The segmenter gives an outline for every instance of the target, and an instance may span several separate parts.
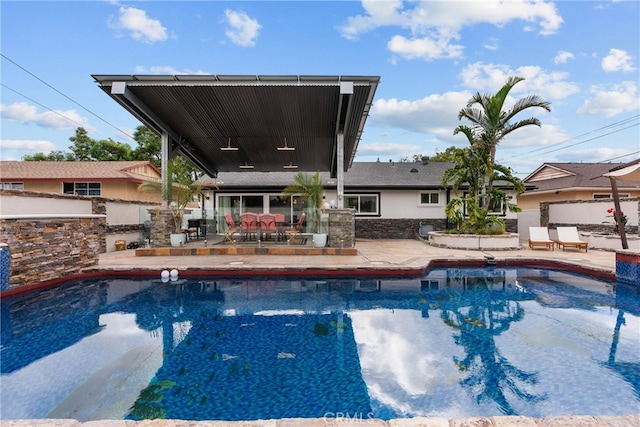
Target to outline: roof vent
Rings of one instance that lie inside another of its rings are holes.
[[[427,165],[429,162],[429,157],[427,156],[423,156],[421,159],[423,165]]]
[[[415,168],[412,168],[410,171],[410,173],[416,173],[420,172]]]

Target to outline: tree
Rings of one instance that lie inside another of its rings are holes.
[[[488,150],[490,164],[487,170],[493,170],[491,164],[495,163],[496,146],[510,133],[525,126],[532,125],[541,126],[539,119],[533,117],[510,123],[515,116],[528,108],[542,108],[547,111],[551,111],[550,103],[535,95],[531,95],[516,101],[514,105],[507,111],[503,111],[504,104],[511,89],[525,78],[513,76],[508,78],[506,84],[494,95],[476,93],[460,111],[458,115],[459,120],[465,118],[472,122],[472,126],[460,125],[454,131],[454,136],[460,132],[465,133],[473,145],[483,146]],[[492,187],[492,181],[488,175],[485,191],[490,191]]]
[[[26,155],[22,157],[22,161],[71,161],[75,160],[73,154],[58,150],[54,150],[45,155],[42,151],[33,155]]]
[[[538,107],[550,111],[550,104],[534,94],[519,100],[507,111],[503,111],[504,104],[510,91],[516,84],[524,79],[520,77],[510,77],[502,88],[494,95],[476,93],[458,115],[459,120],[465,117],[472,122],[472,126],[460,125],[454,130],[454,134],[463,133],[471,146],[461,151],[451,150],[455,166],[443,174],[442,181],[444,185],[453,180],[454,190],[465,181],[469,186],[468,196],[451,200],[446,209],[447,217],[455,223],[462,232],[470,232],[481,234],[496,232],[495,226],[504,226],[504,222],[489,213],[497,208],[516,212],[520,209],[511,202],[504,191],[494,189],[494,181],[501,180],[511,183],[518,194],[524,191],[524,186],[520,179],[513,176],[510,168],[495,163],[496,147],[506,136],[517,129],[530,125],[541,125],[537,118],[528,118],[511,123],[512,119],[521,112],[529,108]],[[460,212],[466,207],[467,218]]]
[[[453,162],[457,153],[457,151],[461,149],[455,146],[451,146],[447,148],[446,147],[445,151],[441,152],[437,150],[435,155],[430,157],[429,160],[432,162]]]
[[[68,139],[73,143],[69,148],[71,153],[57,150],[52,151],[47,154],[40,152],[33,155],[25,155],[21,160],[28,161],[126,161],[131,160],[150,161],[159,169],[161,165],[161,141],[159,136],[145,125],[139,125],[134,132],[134,139],[138,146],[133,150],[130,145],[109,139],[103,140],[96,140],[90,137],[85,129],[81,127],[77,128],[74,135]],[[192,174],[196,175],[196,170],[192,168]]]
[[[156,167],[161,168],[161,139],[157,134],[147,127],[143,125],[136,127],[136,129],[133,136],[138,145],[132,152],[132,160],[147,160],[152,162]]]
[[[163,199],[167,202],[171,211],[174,223],[173,232],[180,233],[182,229],[182,225],[184,214],[184,209],[191,203],[196,201],[195,198],[201,193],[201,186],[196,182],[197,174],[194,175],[194,169],[181,157],[176,156],[169,160],[168,165],[168,170],[162,173],[169,173],[169,180],[171,184],[168,188],[163,189],[162,180],[152,180],[143,182],[138,186],[138,190],[144,192],[158,194],[162,194]]]
[[[289,198],[293,196],[300,196],[303,201],[307,202],[311,210],[311,217],[312,229],[315,233],[319,233],[320,219],[320,211],[323,201],[323,185],[319,171],[313,175],[299,171],[294,177],[294,182],[288,185],[282,192],[283,196]]]

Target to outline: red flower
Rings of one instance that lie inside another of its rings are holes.
[[[611,208],[607,210],[607,213],[611,214],[615,211],[613,210],[615,209]]]

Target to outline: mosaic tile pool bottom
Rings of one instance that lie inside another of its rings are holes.
[[[149,418],[242,420],[250,413],[252,419],[303,417],[320,417],[338,409],[368,414],[371,410],[366,386],[361,376],[359,361],[351,323],[348,317],[331,315],[221,316],[205,310],[194,316],[189,335],[165,357],[164,362],[151,384],[141,392],[129,415],[130,419],[145,419]]]

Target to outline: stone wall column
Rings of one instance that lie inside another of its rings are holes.
[[[336,248],[351,248],[355,247],[355,211],[352,209],[328,209],[323,212],[329,214],[329,225],[328,246]]]

